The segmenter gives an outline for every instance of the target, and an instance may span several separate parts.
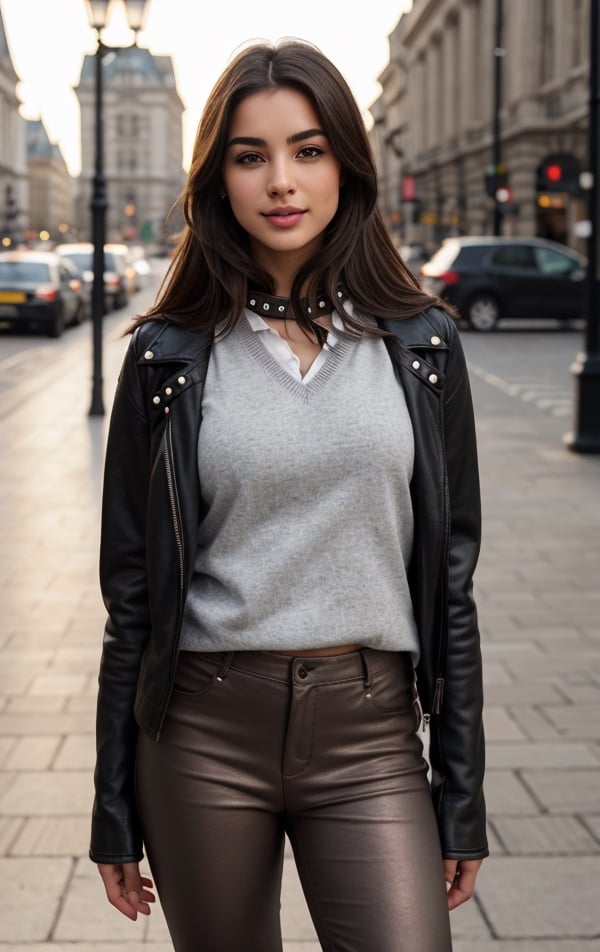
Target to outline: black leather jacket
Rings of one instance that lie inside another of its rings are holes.
[[[202,397],[212,340],[211,335],[188,332],[164,320],[139,326],[130,343],[115,396],[106,456],[100,564],[102,590],[108,614],[99,679],[96,784],[90,856],[96,862],[114,863],[136,861],[143,856],[134,785],[136,739],[139,728],[158,741],[174,678],[182,614],[203,509],[196,461]],[[379,322],[391,335],[386,340],[391,360],[404,391],[414,430],[415,458],[412,486],[415,526],[414,548],[409,570],[411,590],[422,652],[416,675],[420,701],[429,730],[432,789],[443,853],[449,859],[481,858],[487,855],[483,791],[484,754],[481,661],[476,611],[472,596],[472,576],[479,553],[480,507],[476,445],[469,383],[460,340],[454,323],[443,311],[433,309],[408,320]]]

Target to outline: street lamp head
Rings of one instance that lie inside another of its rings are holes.
[[[112,0],[85,0],[90,26],[98,32],[106,27],[108,16],[108,9]]]
[[[134,31],[137,40],[137,33],[144,28],[149,5],[149,0],[124,0],[128,25],[130,29]]]
[[[134,31],[137,39],[137,33],[144,28],[146,18],[149,5],[149,0],[123,0],[124,4],[129,28]],[[109,8],[113,0],[85,0],[87,8],[89,22],[93,29],[99,32],[107,26]]]

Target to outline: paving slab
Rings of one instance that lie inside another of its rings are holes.
[[[0,919],[0,942],[19,942],[24,943],[44,940],[49,936],[72,871],[72,863],[69,859],[51,858],[42,859],[24,858],[2,858],[0,860],[0,882],[2,886],[2,915]]]
[[[82,719],[79,713],[59,713],[55,714],[36,711],[35,713],[13,713],[5,711],[0,712],[0,736],[4,735],[15,736],[21,735],[42,734],[60,735],[80,732],[82,727]]]
[[[8,817],[0,816],[0,857],[8,854],[11,844],[15,841],[23,827],[25,820],[20,817]]]
[[[491,938],[491,934],[480,907],[474,899],[453,910],[450,914],[451,931],[453,943],[462,938],[467,938],[471,940],[485,941]]]
[[[149,919],[158,914],[153,911],[150,917],[139,916],[137,921],[133,922],[122,915],[107,902],[97,870],[91,862],[80,859],[75,865],[69,888],[56,920],[52,937],[53,942],[88,943],[101,943],[112,950],[112,943],[117,942],[128,943],[132,942],[141,943],[145,940]]]
[[[457,941],[453,947],[453,952],[597,952],[598,946],[598,939],[584,940],[545,940],[540,941],[536,939],[526,940],[500,941],[496,940],[487,942]]]
[[[485,709],[504,705],[511,708],[535,706],[546,703],[553,704],[564,701],[564,697],[559,693],[559,685],[546,682],[533,684],[512,681],[504,684],[487,683],[485,690]]]
[[[572,684],[567,683],[559,686],[560,693],[570,704],[575,705],[600,704],[600,686],[592,683]]]
[[[561,739],[561,735],[557,729],[544,714],[544,707],[538,708],[527,705],[521,706],[512,706],[507,709],[510,716],[519,727],[526,739],[533,741],[557,741]]]
[[[39,772],[25,771],[17,774],[12,784],[0,798],[0,815],[11,816],[80,815],[89,815],[93,798],[93,790],[92,777],[89,771]]]
[[[17,742],[17,739],[12,737],[0,737],[0,771],[8,759],[11,752],[14,748]]]
[[[597,813],[594,815],[583,814],[582,820],[595,838],[595,839],[600,845],[600,804],[596,805]]]
[[[4,710],[9,713],[14,714],[40,714],[59,713],[66,709],[66,705],[65,698],[58,696],[33,696],[29,695],[7,698]]]
[[[543,809],[551,813],[578,813],[583,812],[596,813],[600,811],[600,769],[592,770],[522,770],[521,775],[522,781],[540,803]]]
[[[600,739],[600,703],[580,703],[576,706],[572,705],[552,706],[546,705],[541,708],[544,714],[560,731],[563,736],[585,738],[595,738]]]
[[[90,830],[90,816],[76,816],[70,815],[65,817],[47,816],[25,818],[6,818],[7,821],[12,821],[14,828],[9,853],[13,856],[68,856],[76,859],[86,854],[89,846]]]
[[[6,944],[0,942],[0,952],[173,952],[173,945],[169,942],[163,942],[153,943],[135,940],[129,941],[116,941],[96,943],[92,942],[63,943],[52,940],[46,943],[10,943]],[[304,948],[301,952],[308,952]]]
[[[590,884],[600,884],[600,857],[576,856],[562,856],[558,862],[556,858],[498,857],[484,864],[478,882],[478,900],[493,931],[494,936],[500,939],[552,938],[586,940],[600,937],[600,902],[591,902]]]
[[[282,932],[287,941],[298,943],[317,942],[317,938],[304,897],[298,876],[292,859],[288,852],[284,861],[282,888],[281,914]]]
[[[32,770],[44,770],[49,768],[61,742],[61,738],[51,735],[33,736],[17,738],[9,755],[2,766],[9,771]]]
[[[484,715],[484,727],[486,740],[488,744],[501,741],[513,741],[526,740],[527,736],[520,727],[510,712],[504,708],[498,707],[485,708]]]
[[[54,770],[84,770],[92,773],[95,762],[95,735],[93,729],[93,718],[86,716],[85,721],[89,720],[90,732],[67,736],[63,739],[52,765]]]
[[[557,855],[582,854],[587,855],[600,852],[600,846],[578,817],[537,816],[533,817],[514,817],[498,816],[489,821],[508,853],[512,855]]]
[[[503,743],[491,744],[488,748],[486,756],[486,763],[491,768],[504,768],[517,769],[529,767],[540,767],[568,769],[582,767],[600,767],[600,762],[589,745],[582,743],[576,743],[540,742],[535,744],[527,742],[524,743]]]

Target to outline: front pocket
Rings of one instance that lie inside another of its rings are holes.
[[[412,668],[409,675],[404,659],[398,658],[397,662],[375,675],[369,691],[373,705],[380,713],[386,715],[405,714],[413,710],[416,699],[416,689]]]
[[[189,697],[200,697],[206,694],[214,684],[218,671],[218,665],[209,660],[199,652],[189,651],[180,651],[178,659],[173,689],[174,695]]]

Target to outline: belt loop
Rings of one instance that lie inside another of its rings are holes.
[[[216,681],[223,682],[227,675],[232,662],[234,656],[234,652],[227,652],[223,654],[221,662],[216,677]]]
[[[364,686],[365,690],[369,690],[372,686],[373,673],[371,666],[371,660],[368,655],[369,649],[361,648],[359,651],[363,667],[364,677]]]

